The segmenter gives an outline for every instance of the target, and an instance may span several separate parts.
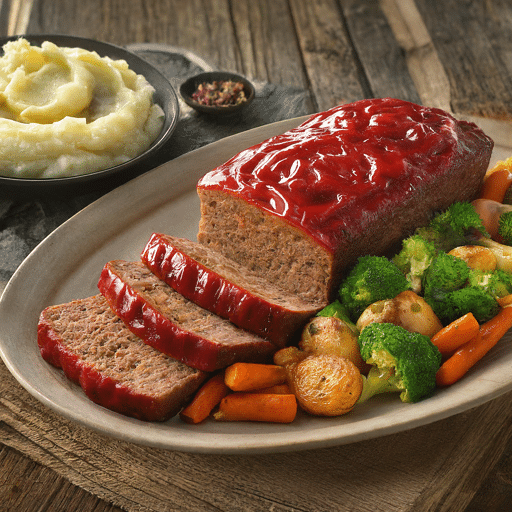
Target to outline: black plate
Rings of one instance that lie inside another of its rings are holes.
[[[234,73],[223,71],[214,71],[201,73],[190,78],[183,83],[180,88],[180,93],[186,103],[191,107],[200,112],[212,115],[232,115],[238,113],[252,102],[256,93],[253,85],[244,77]],[[192,95],[201,83],[211,83],[215,81],[231,81],[241,82],[244,86],[244,91],[247,101],[237,105],[223,106],[209,106],[200,104],[192,99]]]
[[[49,41],[61,47],[77,47],[96,52],[102,57],[107,56],[115,60],[124,59],[133,71],[144,76],[155,89],[154,100],[163,110],[165,114],[164,124],[158,137],[146,151],[138,156],[122,164],[102,170],[86,174],[69,177],[36,179],[30,178],[17,178],[0,176],[0,191],[5,194],[43,192],[73,188],[84,190],[99,180],[108,181],[114,185],[127,180],[154,167],[155,159],[159,151],[171,137],[179,118],[179,107],[177,95],[169,81],[153,66],[133,53],[121,47],[108,43],[85,38],[65,35],[28,35],[0,38],[1,48],[7,42],[23,37],[29,41],[32,45],[39,46],[45,41]]]

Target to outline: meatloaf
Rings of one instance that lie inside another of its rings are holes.
[[[213,314],[185,298],[151,272],[142,262],[128,262],[114,259],[105,265],[99,280],[98,287],[114,311],[123,321],[127,327],[149,345],[186,364],[204,371],[211,371],[225,367],[237,361],[266,362],[270,359],[276,348],[271,342],[237,327],[232,323]]]
[[[308,300],[328,301],[333,298],[344,272],[363,254],[386,254],[416,227],[426,224],[436,210],[444,209],[454,202],[474,199],[490,160],[493,143],[475,124],[457,120],[444,111],[395,99],[385,98],[362,100],[313,115],[300,126],[245,150],[205,175],[198,183],[197,188],[201,203],[201,217],[197,241],[218,251],[242,265]]]
[[[294,341],[303,325],[323,306],[318,302],[306,301],[295,295],[291,295],[279,287],[208,247],[188,240],[154,232],[142,252],[141,259],[151,271],[183,296],[209,311],[229,320],[239,327],[255,333],[271,341],[278,347],[282,347]]]
[[[147,421],[164,421],[178,413],[206,378],[206,373],[189,367],[165,355],[145,344],[137,337],[115,316],[102,296],[96,296],[46,308],[41,314],[38,326],[38,342],[42,356],[50,364],[63,369],[68,378],[80,384],[87,396],[96,403],[116,412]]]

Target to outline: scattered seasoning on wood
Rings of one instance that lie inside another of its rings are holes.
[[[229,106],[238,105],[248,100],[245,95],[243,83],[234,81],[214,81],[211,83],[204,83],[200,84],[192,96],[193,100],[202,105],[213,106]]]

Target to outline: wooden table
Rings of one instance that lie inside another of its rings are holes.
[[[335,448],[285,454],[250,456],[197,455],[150,449],[106,438],[60,418],[28,395],[0,362],[0,510],[24,511],[212,510],[275,511],[497,511],[512,510],[512,393],[460,415],[403,433]],[[511,59],[512,5],[508,0],[414,0],[215,0],[207,1],[193,0],[13,0],[2,3],[0,29],[4,34],[62,33],[94,38],[122,45],[139,42],[163,43],[194,51],[216,67],[238,71],[253,79],[301,88],[308,92],[311,112],[365,97],[393,96],[449,109],[458,116],[476,119],[496,140],[504,157],[512,153],[512,63]]]

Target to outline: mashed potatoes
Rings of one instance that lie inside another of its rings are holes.
[[[12,177],[51,178],[88,173],[117,165],[137,156],[150,146],[160,132],[163,124],[164,113],[152,100],[154,90],[144,77],[133,72],[123,60],[115,60],[78,48],[61,48],[50,42],[45,42],[39,47],[31,46],[27,40],[20,39],[4,44],[4,56],[0,58],[0,175]]]

